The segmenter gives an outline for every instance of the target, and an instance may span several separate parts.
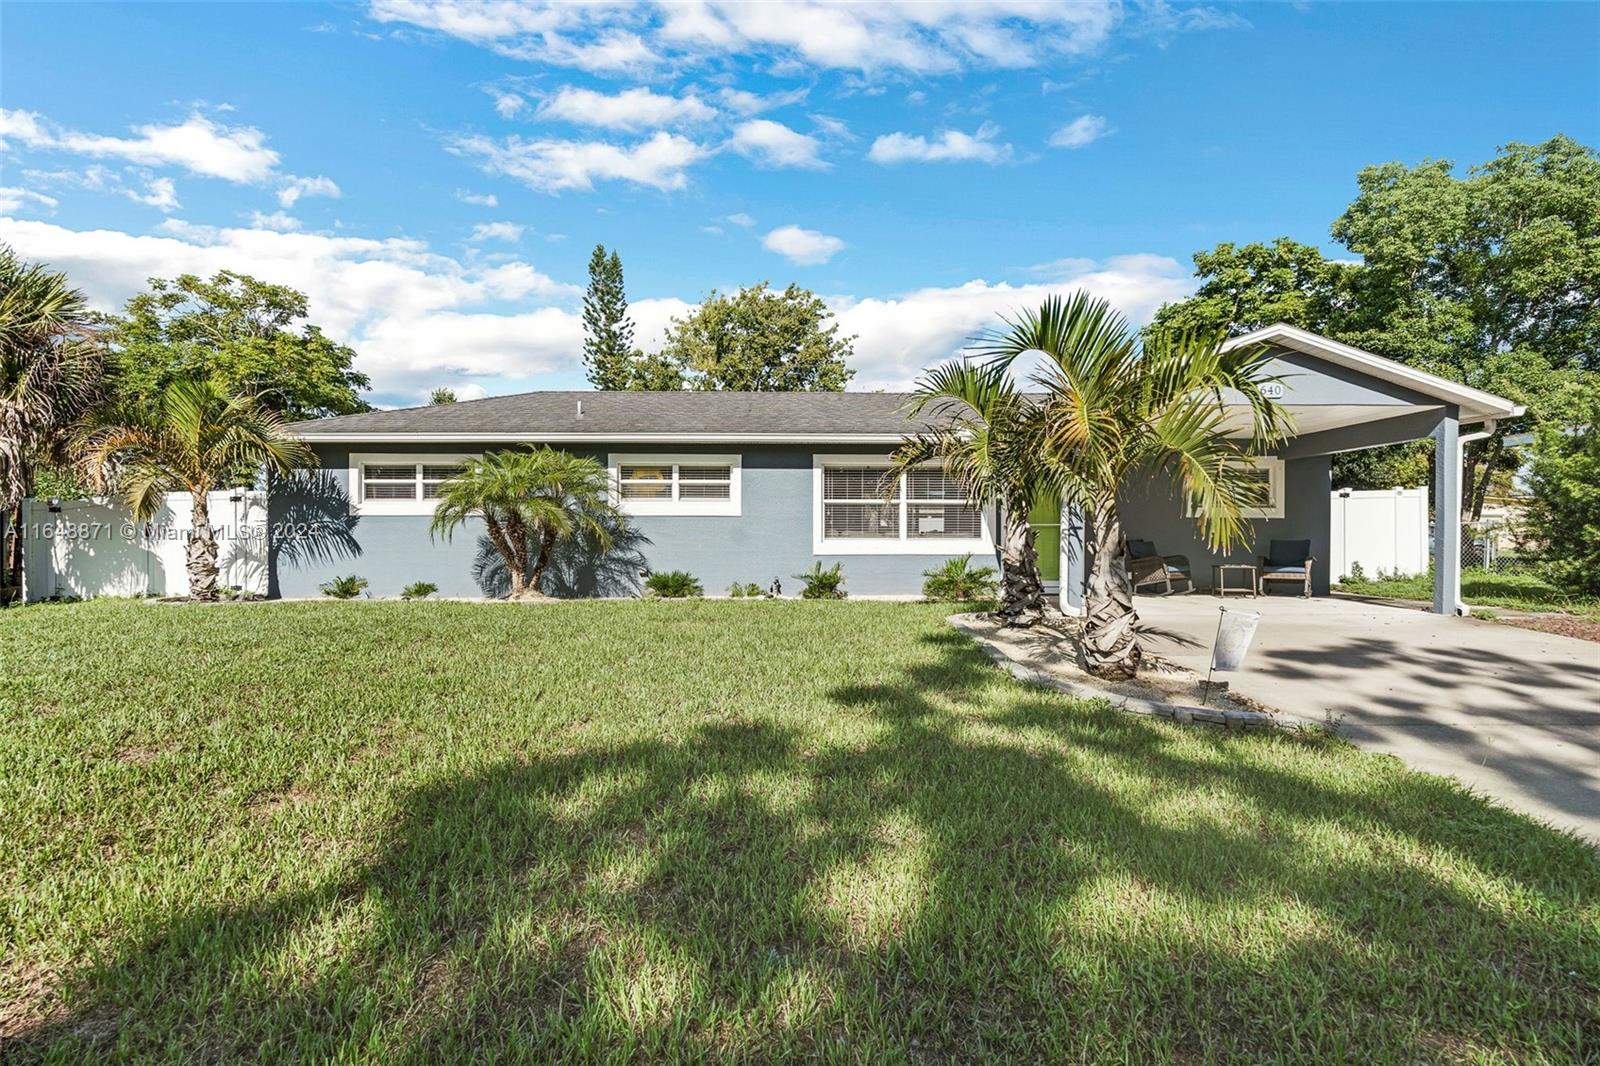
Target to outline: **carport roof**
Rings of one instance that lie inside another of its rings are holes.
[[[1487,419],[1506,418],[1521,414],[1525,408],[1505,398],[1469,387],[1312,332],[1280,322],[1230,340],[1226,345],[1229,349],[1249,345],[1274,345],[1300,352],[1458,407],[1460,421],[1477,422]]]

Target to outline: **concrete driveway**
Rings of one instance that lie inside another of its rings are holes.
[[[1395,754],[1417,769],[1448,775],[1531,814],[1600,842],[1600,644],[1483,621],[1439,616],[1416,610],[1335,597],[1310,600],[1280,595],[1268,597],[1228,597],[1228,608],[1262,613],[1260,626],[1243,671],[1222,676],[1235,692],[1280,710],[1315,720],[1342,716],[1341,734],[1364,747]],[[1222,601],[1208,594],[1137,598],[1153,651],[1205,674]]]

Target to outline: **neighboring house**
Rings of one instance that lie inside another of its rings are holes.
[[[619,595],[636,591],[642,570],[690,570],[714,594],[736,581],[797,588],[791,576],[819,561],[842,562],[851,594],[915,595],[925,570],[954,554],[994,552],[995,514],[967,506],[954,485],[933,469],[911,473],[886,505],[877,486],[886,458],[905,434],[920,428],[905,416],[910,394],[687,392],[536,392],[446,405],[352,415],[300,423],[296,430],[315,448],[323,467],[311,483],[271,494],[272,524],[298,532],[274,543],[269,576],[274,595],[309,596],[334,574],[359,572],[377,595],[393,595],[412,580],[434,581],[446,596],[494,592],[495,562],[472,530],[438,542],[427,535],[435,486],[462,463],[488,449],[541,442],[600,459],[610,467],[636,534],[600,565],[574,557],[559,564],[550,586],[557,593]],[[1336,452],[1431,437],[1438,443],[1441,500],[1460,499],[1460,426],[1518,414],[1513,403],[1286,325],[1276,325],[1229,343],[1270,345],[1276,382],[1267,387],[1290,414],[1296,435],[1273,454],[1256,460],[1267,500],[1255,520],[1256,543],[1242,546],[1231,558],[1248,561],[1270,539],[1310,539],[1315,557],[1328,559],[1331,457]],[[1206,549],[1169,477],[1133,488],[1122,502],[1127,535],[1155,541],[1162,552],[1188,554],[1203,584],[1218,556]],[[1082,603],[1081,523],[1036,514],[1044,543],[1061,547],[1043,562],[1047,579],[1059,575],[1067,607]],[[1459,602],[1459,507],[1448,505],[1436,526],[1437,610],[1453,611]],[[1314,592],[1327,593],[1325,566],[1314,570]],[[1248,410],[1238,396],[1240,432],[1248,429]]]

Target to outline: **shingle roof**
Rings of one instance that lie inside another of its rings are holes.
[[[293,429],[307,438],[378,435],[583,436],[622,438],[638,435],[899,435],[929,426],[929,418],[907,419],[906,411],[913,393],[720,392],[716,391],[642,392],[540,391],[432,406],[371,412],[296,423]]]

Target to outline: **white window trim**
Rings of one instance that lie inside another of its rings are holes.
[[[907,493],[903,477],[900,494],[901,518],[900,524],[901,534],[898,539],[876,538],[824,538],[824,468],[829,467],[869,467],[886,465],[890,460],[887,454],[819,454],[813,454],[812,502],[813,506],[813,553],[819,555],[906,555],[939,556],[992,553],[995,546],[992,507],[979,508],[982,535],[977,538],[911,538],[907,526]]]
[[[668,515],[673,516],[728,516],[737,517],[742,515],[742,456],[738,454],[664,453],[647,452],[643,453],[611,453],[608,457],[608,468],[611,484],[616,487],[615,500],[620,510],[630,516]],[[672,482],[674,498],[653,500],[639,499],[622,499],[620,489],[620,466],[625,465],[666,465],[729,466],[731,478],[729,499],[676,498],[679,481],[676,468]]]
[[[421,482],[420,467],[426,465],[458,465],[472,462],[481,458],[481,454],[453,453],[351,453],[348,460],[350,513],[362,515],[433,515],[437,501],[421,498]],[[365,487],[361,469],[366,465],[409,465],[417,468],[418,498],[394,500],[365,500],[364,494]]]
[[[1233,462],[1231,465],[1260,468],[1268,471],[1269,479],[1270,505],[1264,509],[1247,508],[1241,511],[1242,516],[1248,519],[1282,519],[1285,515],[1285,460],[1273,457],[1256,457]],[[1191,518],[1198,517],[1199,511],[1190,497],[1186,504],[1186,515]]]

